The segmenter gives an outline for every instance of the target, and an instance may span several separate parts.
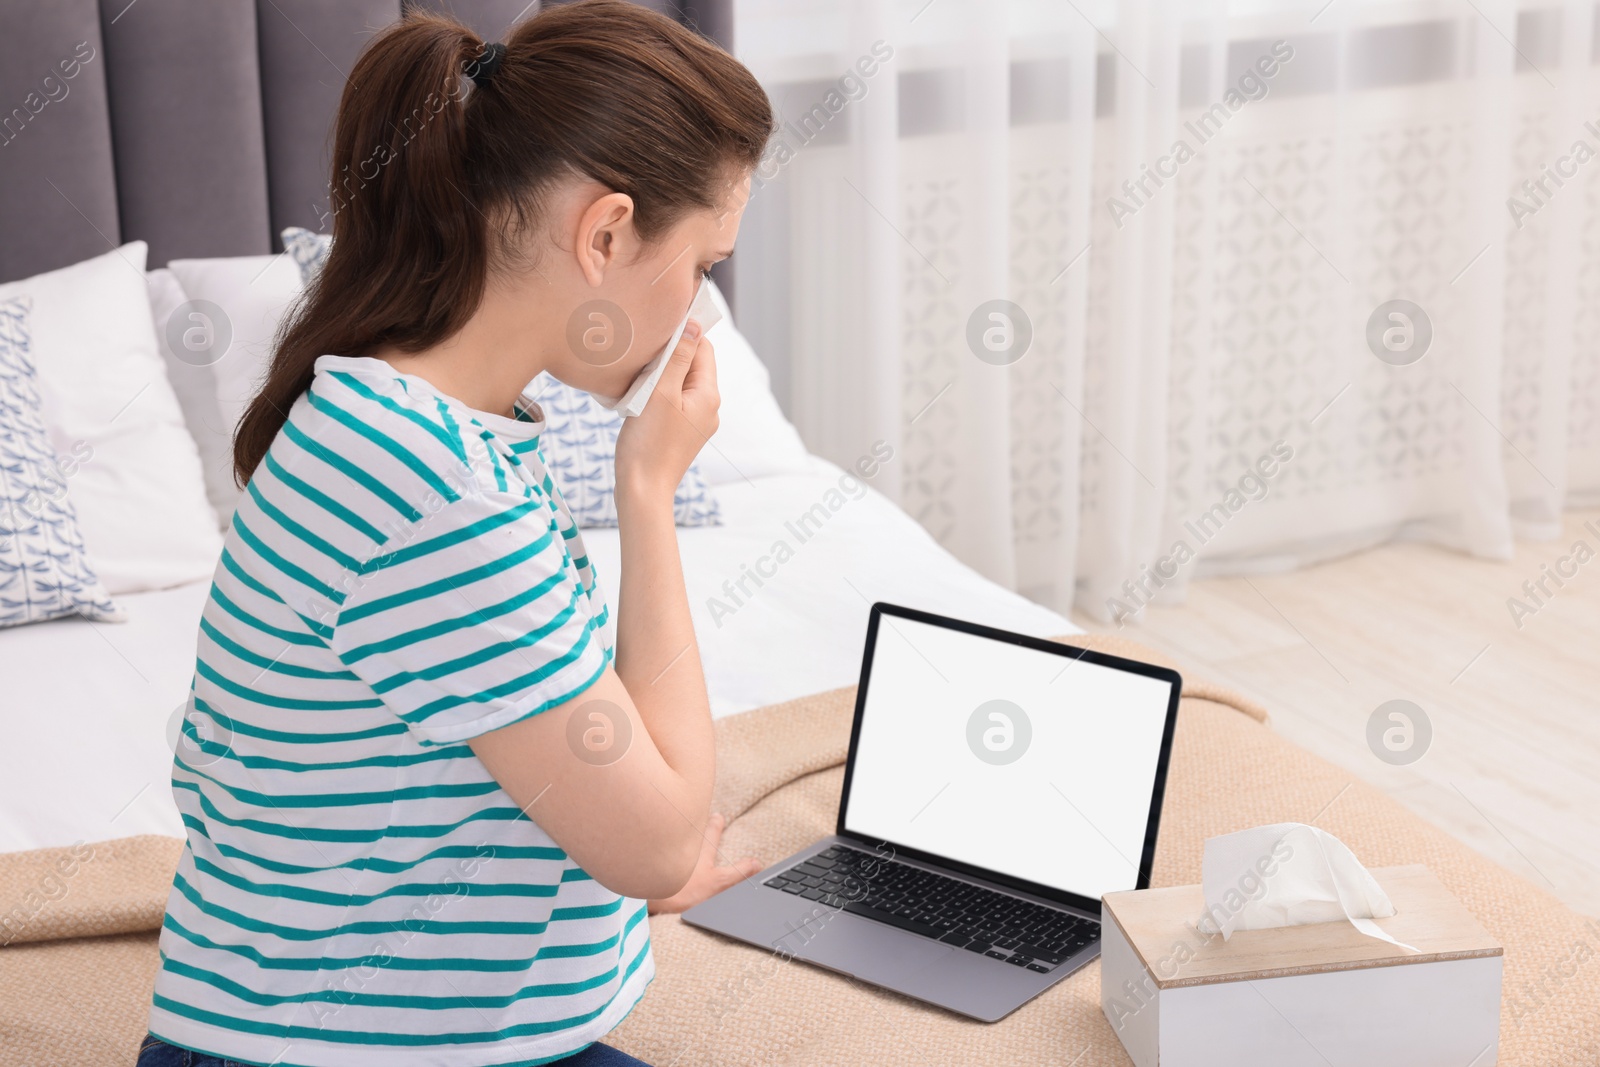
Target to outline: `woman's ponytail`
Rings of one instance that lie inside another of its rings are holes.
[[[582,0],[548,9],[515,28],[499,53],[451,18],[414,11],[373,40],[350,73],[336,119],[330,189],[334,238],[330,255],[279,338],[265,382],[238,425],[234,445],[235,478],[247,482],[285,421],[289,409],[311,384],[316,359],[324,354],[363,355],[389,344],[411,352],[435,345],[460,330],[480,305],[489,272],[505,249],[490,238],[517,237],[538,215],[547,185],[569,174],[584,175],[633,197],[640,234],[649,239],[695,207],[711,207],[728,166],[753,167],[773,130],[770,106],[758,83],[739,62],[677,23],[624,0]]]
[[[332,203],[334,247],[355,254],[329,257],[324,286],[348,292],[352,267],[379,274],[372,294],[385,298],[373,311],[391,318],[398,334],[452,332],[468,319],[481,294],[485,275],[485,226],[469,199],[467,96],[476,91],[464,75],[485,44],[467,29],[444,17],[417,13],[375,40],[359,59],[349,77],[334,135]]]

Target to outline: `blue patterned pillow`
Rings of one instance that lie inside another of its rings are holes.
[[[58,456],[50,444],[41,413],[36,371],[31,355],[30,297],[0,301],[0,628],[77,614],[96,621],[122,621],[126,616],[105,591],[86,555],[73,505],[67,495],[67,480],[79,458]]]
[[[531,384],[529,392],[544,411],[547,423],[539,448],[576,522],[583,527],[616,527],[615,488],[615,449],[623,418],[601,406],[590,395],[542,374]],[[675,522],[687,527],[720,525],[720,508],[697,465],[691,464],[675,494]],[[309,285],[326,260],[332,237],[291,226],[280,233],[286,251],[300,268],[304,282]]]
[[[579,526],[612,527],[618,526],[615,502],[615,447],[624,419],[601,406],[590,394],[564,384],[543,373],[530,386],[526,394],[538,403],[546,419],[546,428],[540,440],[540,452]],[[691,465],[676,489],[674,500],[675,523],[685,527],[720,525],[720,507],[696,465]]]
[[[283,230],[280,235],[286,251],[299,268],[303,283],[309,285],[326,260],[331,243],[331,235],[320,234],[298,227],[290,227]]]

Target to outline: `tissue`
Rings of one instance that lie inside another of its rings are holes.
[[[1202,887],[1207,912],[1202,920],[1227,940],[1235,930],[1256,930],[1324,922],[1348,920],[1364,934],[1409,950],[1370,920],[1390,917],[1396,912],[1386,893],[1347,847],[1333,835],[1304,823],[1280,823],[1210,838],[1204,843]]]
[[[710,294],[709,280],[703,277],[688,311],[663,350],[647,364],[641,370],[622,397],[615,399],[595,397],[602,406],[625,417],[634,417],[642,413],[664,370],[668,358],[679,342],[691,318],[701,325],[702,335],[721,320],[721,314]]]

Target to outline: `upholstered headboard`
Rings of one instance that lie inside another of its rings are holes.
[[[365,41],[410,5],[450,11],[490,41],[501,38],[508,26],[538,8],[534,0],[0,0],[0,282],[85,260],[131,239],[147,240],[151,267],[179,258],[256,254],[275,251],[280,228],[297,224],[317,231],[326,208],[330,127],[346,75]],[[689,23],[731,48],[731,0],[640,0]]]

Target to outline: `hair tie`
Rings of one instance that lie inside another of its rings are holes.
[[[506,51],[505,44],[497,42],[486,45],[484,51],[475,59],[468,62],[465,73],[479,89],[487,88],[491,80],[501,67]]]

